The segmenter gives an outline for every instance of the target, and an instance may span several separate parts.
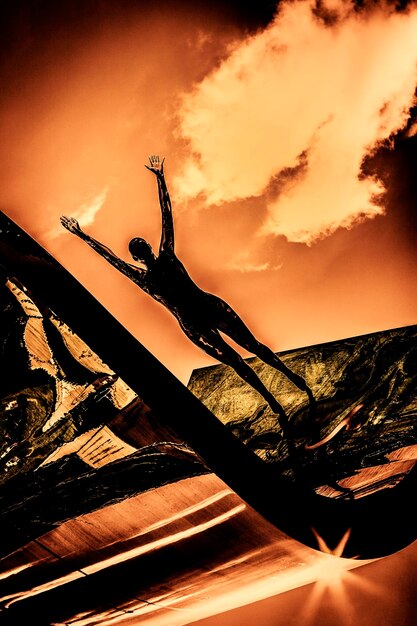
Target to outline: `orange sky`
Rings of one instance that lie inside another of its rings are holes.
[[[380,180],[359,177],[361,160],[394,131],[406,125],[416,80],[416,11],[400,16],[377,10],[357,16],[340,3],[334,27],[319,21],[307,2],[286,5],[273,24],[250,35],[219,13],[173,9],[107,12],[86,20],[76,29],[62,24],[41,34],[27,25],[4,67],[6,90],[1,106],[1,204],[6,212],[40,241],[106,305],[114,315],[184,382],[193,367],[213,362],[185,339],[175,320],[77,240],[59,228],[60,214],[80,216],[88,232],[128,260],[127,241],[139,234],[158,247],[160,222],[155,182],[143,166],[149,153],[158,152],[166,156],[166,173],[174,203],[178,253],[200,286],[227,299],[261,339],[278,350],[416,322],[414,252],[402,235],[407,226],[397,206],[393,211],[371,195],[385,187]]]
[[[170,314],[122,277],[79,240],[59,228],[59,215],[77,215],[91,234],[128,260],[127,243],[134,236],[144,236],[155,247],[159,245],[160,219],[155,182],[143,166],[149,153],[166,155],[166,174],[174,205],[178,254],[201,287],[224,297],[244,318],[259,337],[276,351],[417,322],[417,311],[412,182],[417,142],[409,115],[417,82],[417,9],[398,15],[385,6],[355,12],[348,1],[327,0],[319,6],[305,0],[287,4],[266,29],[254,20],[238,20],[236,4],[215,5],[208,13],[203,4],[187,5],[104,2],[90,11],[63,2],[62,17],[56,8],[52,18],[29,10],[34,4],[28,1],[13,16],[13,28],[6,33],[0,70],[3,86],[0,107],[0,207],[48,249],[163,363],[186,383],[193,368],[214,362],[186,339]],[[363,163],[374,178],[362,176]]]

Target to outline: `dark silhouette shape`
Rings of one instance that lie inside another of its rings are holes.
[[[75,218],[62,217],[61,222],[65,228],[88,243],[91,247],[153,298],[166,307],[177,319],[183,331],[191,341],[211,356],[234,369],[236,373],[262,395],[273,411],[280,416],[280,425],[284,431],[288,427],[288,421],[284,409],[269,391],[251,368],[235,350],[224,341],[219,332],[223,332],[244,348],[257,356],[266,363],[281,372],[301,390],[308,395],[311,410],[315,403],[313,394],[303,378],[290,370],[269,348],[258,341],[233,309],[224,301],[218,297],[199,288],[190,277],[184,266],[177,257],[174,250],[174,229],[171,203],[164,175],[164,160],[160,161],[159,156],[150,156],[150,166],[145,166],[157,177],[159,200],[162,216],[162,233],[158,257],[154,254],[150,245],[143,238],[133,238],[129,244],[129,251],[135,261],[143,264],[143,268],[128,263],[117,257],[111,250],[83,232]]]

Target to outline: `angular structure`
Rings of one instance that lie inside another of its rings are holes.
[[[415,490],[413,364],[414,328],[282,355],[296,370],[301,368],[318,394],[320,428],[311,428],[303,397],[273,381],[294,427],[294,440],[284,442],[272,415],[222,366],[194,373],[190,386],[209,408],[186,389],[47,253],[2,213],[0,217],[0,367],[0,524],[2,539],[0,559],[1,624],[37,623],[54,624],[142,623],[179,625],[314,580],[324,556],[311,549],[318,541],[334,547],[350,531],[344,555],[367,558],[386,554],[414,540],[416,525],[410,502]],[[377,467],[382,457],[401,470],[371,481],[359,472]],[[345,437],[346,426],[360,426],[351,439]],[[379,427],[378,446],[370,437]]]
[[[279,355],[286,365],[304,377],[314,393],[318,408],[312,415],[303,394],[284,377],[255,358],[249,361],[285,408],[290,423],[291,441],[286,441],[275,417],[265,402],[230,369],[222,365],[196,370],[191,377],[189,387],[235,435],[267,463],[295,481],[303,481],[324,496],[353,501],[396,486],[412,472],[417,461],[417,325],[285,352]]]

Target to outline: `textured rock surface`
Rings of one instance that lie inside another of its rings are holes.
[[[205,474],[208,470],[195,453],[181,444],[168,428],[161,428],[157,418],[133,391],[125,384],[62,322],[41,304],[14,279],[6,278],[0,289],[0,456],[0,529],[3,539],[0,551],[0,557],[68,520],[107,506],[151,489],[189,477]],[[104,391],[100,382],[104,380],[106,384]]]
[[[318,490],[324,485],[330,486],[325,495],[352,497],[356,490],[358,496],[394,484],[414,466],[414,455],[400,470],[401,454],[392,459],[391,453],[417,444],[417,327],[413,326],[286,352],[280,355],[285,364],[304,378],[313,391],[318,406],[315,414],[310,417],[307,397],[280,373],[255,358],[249,359],[249,363],[284,407],[289,418],[295,452],[289,453],[288,443],[283,436],[276,417],[258,394],[238,377],[231,368],[221,365],[193,371],[189,387],[232,432],[266,461],[280,467],[283,473],[300,478]],[[384,479],[380,485],[378,471],[368,472],[369,479],[365,490],[363,469],[381,466]],[[392,481],[386,466],[389,462],[392,466]],[[355,422],[356,429],[348,428],[350,422]],[[346,487],[340,482],[350,477]]]
[[[4,487],[0,494],[0,531],[3,539],[0,551],[0,557],[10,553],[19,546],[42,535],[67,520],[118,502],[148,490],[189,477],[204,474],[208,471],[194,454],[185,448],[170,444],[156,444],[142,449],[126,458],[115,461],[99,469],[92,469],[73,454],[41,468],[36,472],[19,477]]]

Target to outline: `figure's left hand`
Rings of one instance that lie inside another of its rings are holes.
[[[60,219],[62,225],[70,232],[74,234],[79,235],[83,232],[78,222],[75,218],[63,216]]]

